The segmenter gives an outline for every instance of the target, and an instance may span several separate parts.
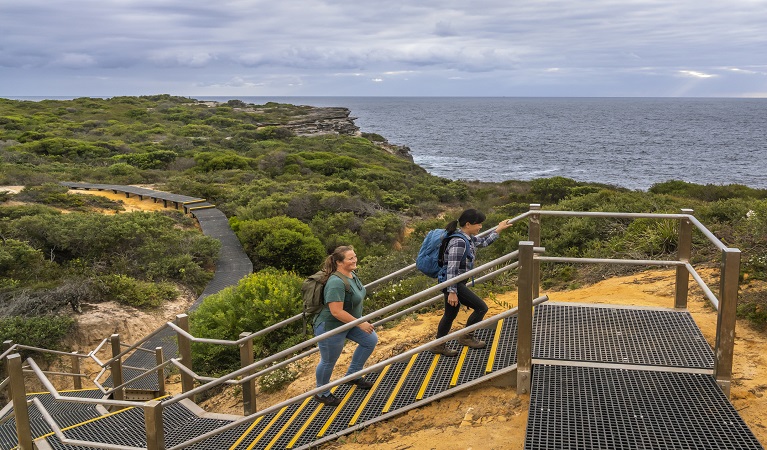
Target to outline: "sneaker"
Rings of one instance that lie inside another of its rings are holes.
[[[453,350],[448,348],[445,343],[443,343],[429,349],[432,353],[436,354],[440,354],[444,356],[450,357],[454,357],[459,353],[457,350]]]
[[[355,379],[348,382],[346,383],[349,384],[356,385],[359,389],[364,390],[368,390],[372,388],[374,384],[373,382],[368,381],[361,377],[362,378]]]
[[[337,398],[331,393],[327,395],[314,395],[314,399],[318,402],[328,406],[337,406],[341,403],[341,399]]]
[[[480,349],[486,347],[486,342],[482,341],[475,338],[474,337],[473,333],[468,333],[460,337],[457,340],[460,345],[468,346],[468,347],[476,349]]]

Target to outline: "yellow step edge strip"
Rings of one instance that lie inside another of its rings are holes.
[[[488,373],[492,372],[492,368],[494,363],[498,347],[503,323],[504,319],[498,321],[495,332],[485,372]]]
[[[260,416],[248,427],[229,449],[229,450],[233,450],[240,445],[240,444],[262,420],[263,420],[264,416]]]
[[[280,430],[263,450],[270,450],[274,446],[277,441],[285,432],[295,420],[298,416],[303,410],[312,398],[313,397],[307,397],[283,426]]]
[[[416,400],[421,400],[425,394],[425,391],[435,370],[441,354],[435,354],[430,366],[419,390],[416,397]]]
[[[452,377],[450,383],[450,387],[455,387],[457,384],[458,378],[464,364],[468,350],[468,347],[464,346],[462,350],[458,361]]]
[[[319,403],[316,407],[314,411],[307,419],[304,424],[297,432],[293,438],[286,447],[286,449],[292,449],[295,445],[297,441],[303,434],[309,426],[314,420],[322,408],[323,404]]]
[[[76,392],[95,391],[99,389],[93,388],[90,389],[78,389],[60,390],[56,391],[59,393],[70,392]],[[40,395],[42,395],[47,394],[52,396],[53,395],[51,392],[47,391],[41,391],[43,392],[38,392],[26,393],[27,396]]]
[[[387,413],[394,401],[410,371],[418,355],[419,354],[414,354],[411,358],[408,364],[394,389],[390,395],[383,409],[382,408],[382,413]]]
[[[93,418],[87,420],[61,429],[62,432],[93,422],[121,413],[125,412],[136,407],[126,407],[118,411],[113,412]],[[55,435],[54,431],[46,434],[34,438],[34,440],[45,438]]]
[[[260,441],[267,432],[277,421],[287,409],[289,405],[287,405],[281,409],[264,428],[259,434],[247,448],[246,450],[252,450]]]
[[[138,408],[134,407],[127,406],[122,409],[106,414],[75,424],[69,426],[61,429],[61,431],[65,431],[108,417],[121,413],[125,412],[131,409]],[[55,435],[54,431],[40,436],[33,439],[37,440],[41,438],[46,438]],[[167,397],[170,397],[170,395],[166,395],[164,396],[158,397],[152,400],[160,400]],[[58,392],[64,392],[63,390]]]
[[[349,426],[356,424],[356,423],[367,404],[383,379],[388,370],[389,370],[390,366],[386,366],[376,380],[373,387],[370,390],[367,395],[363,400],[354,416],[350,419]]]
[[[346,404],[350,399],[357,386],[352,384],[352,387],[347,393],[344,397],[339,405],[335,409],[328,419],[325,424],[320,430],[317,435],[317,437],[322,437],[327,431],[329,427],[341,411]]]

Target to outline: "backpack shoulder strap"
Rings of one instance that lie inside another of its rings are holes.
[[[352,292],[351,291],[351,286],[350,286],[348,278],[344,276],[337,271],[331,274],[331,276],[334,275],[343,281],[345,286],[345,291],[348,293]]]
[[[440,266],[444,265],[444,257],[448,247],[449,241],[456,237],[461,238],[465,243],[466,249],[463,255],[462,260],[467,259],[470,253],[471,245],[469,239],[464,234],[460,233],[454,233],[445,237],[440,247],[440,252],[439,256]],[[472,259],[473,261],[473,254]]]

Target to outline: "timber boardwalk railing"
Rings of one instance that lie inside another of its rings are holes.
[[[309,448],[485,381],[512,387],[530,399],[525,449],[614,448],[763,449],[728,400],[731,384],[740,251],[726,247],[685,209],[679,214],[600,213],[543,210],[534,204],[529,211],[511,220],[528,222],[528,241],[519,242],[519,248],[456,279],[421,291],[337,329],[337,333],[367,321],[387,322],[442,300],[442,287],[475,276],[480,283],[510,270],[517,270],[518,307],[362,370],[376,385],[364,393],[345,383],[359,374],[332,381],[330,386],[344,402],[337,408],[324,407],[311,398],[324,387],[258,411],[256,407],[255,379],[315,352],[314,344],[335,332],[315,337],[260,361],[253,361],[252,339],[301,318],[300,314],[257,333],[244,332],[238,341],[203,339],[190,335],[185,314],[164,326],[176,332],[180,358],[172,358],[147,369],[146,374],[155,374],[165,365],[173,365],[182,372],[182,394],[139,402],[59,394],[31,358],[25,364],[49,393],[25,395],[22,359],[10,349],[3,353],[8,363],[13,404],[0,411],[1,428],[14,421],[19,448],[31,448],[33,437],[38,448],[72,449],[87,445],[101,448],[194,449]],[[677,256],[672,260],[588,259],[546,256],[540,241],[543,218],[551,216],[665,220],[678,224]],[[540,265],[553,263],[622,264],[675,267],[676,277],[673,305],[663,308],[551,303],[540,292]],[[239,346],[244,367],[218,379],[196,375],[191,363],[191,342]],[[693,232],[695,228],[721,252],[720,291],[715,295],[690,263]],[[227,416],[203,412],[192,403],[196,395],[223,384],[239,385],[243,396],[244,416]],[[706,299],[718,310],[715,347],[711,349],[687,311],[690,278],[696,281]],[[40,397],[52,396],[56,403],[115,409],[134,406],[74,425],[59,424],[54,414],[48,414]],[[457,349],[456,336],[471,330],[491,344],[484,349],[461,348],[459,357],[447,358],[432,354],[428,348],[443,342]],[[369,289],[412,272],[414,264],[365,286]],[[119,369],[121,354],[113,344],[112,372]]]

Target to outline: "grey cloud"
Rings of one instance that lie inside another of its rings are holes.
[[[0,0],[4,21],[0,49],[0,65],[16,73],[46,68],[53,86],[57,69],[85,77],[107,71],[117,77],[99,78],[109,90],[109,80],[135,78],[137,85],[164,87],[175,78],[179,85],[221,89],[246,89],[288,86],[309,90],[315,85],[325,93],[337,72],[363,74],[354,86],[363,89],[370,84],[415,91],[417,82],[434,89],[453,89],[457,84],[476,93],[495,90],[501,96],[520,86],[558,86],[554,91],[573,89],[577,96],[589,82],[596,93],[602,87],[634,93],[635,86],[658,83],[658,95],[674,91],[673,83],[681,82],[680,72],[718,75],[701,81],[696,93],[715,83],[718,90],[734,77],[745,79],[748,70],[764,74],[764,43],[763,23],[767,23],[767,3],[747,0],[714,1],[678,0],[673,2],[597,0],[520,0],[436,1],[309,0],[280,2],[224,0],[205,4],[178,0],[135,0],[120,2]],[[21,79],[10,79],[6,85],[25,85]],[[349,86],[337,81],[340,91]],[[401,76],[384,73],[418,73]],[[758,91],[758,86],[748,86],[750,92]]]

